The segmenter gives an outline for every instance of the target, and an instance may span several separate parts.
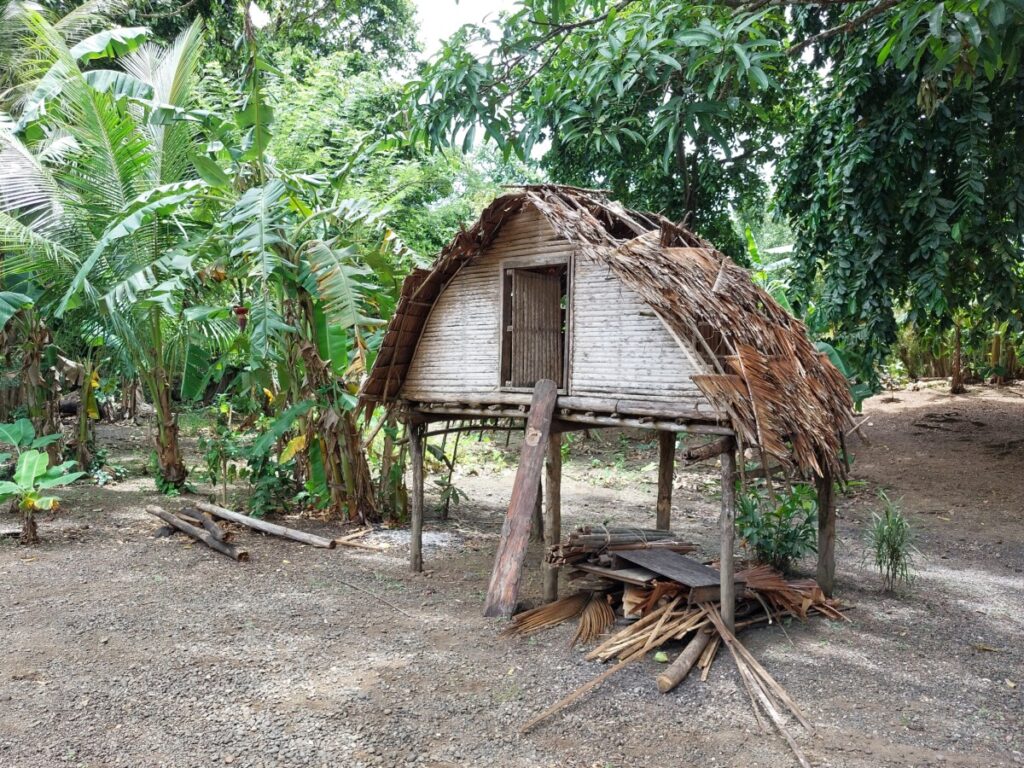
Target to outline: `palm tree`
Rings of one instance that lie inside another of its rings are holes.
[[[0,124],[0,250],[5,252],[5,271],[34,273],[44,292],[40,304],[70,324],[75,315],[97,321],[118,341],[152,401],[156,412],[156,452],[161,477],[168,486],[182,486],[187,474],[178,443],[178,429],[171,397],[172,373],[180,368],[181,346],[169,342],[179,324],[181,284],[189,276],[190,262],[184,244],[206,225],[189,216],[189,207],[202,186],[188,159],[195,141],[185,122],[162,124],[153,117],[160,109],[188,109],[201,50],[201,28],[197,21],[167,49],[140,43],[142,30],[105,30],[70,46],[60,31],[37,11],[22,6],[25,48],[32,53],[21,63],[34,86],[23,105],[18,124]],[[122,69],[92,68],[116,55]]]

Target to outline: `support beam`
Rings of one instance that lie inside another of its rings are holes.
[[[561,433],[553,433],[549,437],[546,461],[546,470],[544,483],[546,507],[544,538],[546,551],[560,542],[561,534],[561,477],[562,459],[561,450],[562,438]],[[552,602],[558,598],[558,582],[560,569],[544,563],[543,568],[543,589],[545,602]]]
[[[422,535],[424,507],[423,446],[423,437],[424,425],[420,423],[413,423],[408,426],[409,436],[409,454],[412,467],[412,484],[409,497],[411,525],[410,550],[410,567],[413,572],[419,572],[423,571],[422,546]]]
[[[669,530],[671,522],[671,509],[675,462],[676,444],[676,433],[661,431],[658,433],[659,439],[659,461],[657,510],[656,529],[661,530]]]
[[[834,483],[830,470],[824,464],[824,476],[815,479],[818,501],[818,547],[817,580],[825,595],[831,597],[834,589],[835,571],[835,539],[836,517]]]
[[[483,614],[488,617],[511,616],[517,603],[523,565],[527,549],[532,515],[540,483],[557,394],[557,385],[551,379],[541,379],[535,386],[510,501],[496,555]]]
[[[732,439],[731,437],[723,437],[702,445],[689,448],[684,452],[683,460],[688,463],[694,463],[715,458],[730,447]]]
[[[721,616],[726,627],[732,632],[735,627],[735,590],[733,554],[735,531],[735,517],[736,495],[735,482],[736,460],[734,445],[730,444],[727,450],[721,453],[721,469],[722,499],[720,519],[720,588]]]

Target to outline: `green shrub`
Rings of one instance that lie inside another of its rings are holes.
[[[913,544],[913,535],[909,523],[902,513],[897,503],[890,500],[884,492],[880,490],[879,497],[885,507],[882,515],[874,514],[874,521],[867,533],[868,552],[873,556],[875,566],[881,576],[884,590],[893,591],[899,583],[910,586],[913,580],[912,567],[913,556],[917,551]]]
[[[815,490],[807,485],[794,485],[791,492],[776,495],[776,504],[772,504],[766,497],[763,491],[752,489],[739,497],[736,522],[739,535],[744,545],[750,549],[758,561],[771,565],[783,571],[788,571],[794,563],[806,555],[816,551],[817,537],[817,496]]]

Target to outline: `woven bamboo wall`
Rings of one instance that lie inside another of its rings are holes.
[[[618,394],[624,398],[677,404],[691,408],[703,405],[713,414],[713,409],[691,379],[692,375],[701,373],[649,306],[632,290],[624,285],[607,267],[579,255],[574,268],[571,377],[572,395],[601,397]]]
[[[500,392],[501,269],[521,260],[573,258],[574,245],[558,237],[545,218],[530,207],[505,224],[490,248],[455,276],[440,295],[425,326],[402,389],[403,398],[423,402],[487,402]],[[569,395],[609,400],[625,399],[677,405],[684,410],[702,407],[712,416],[714,411],[690,377],[700,372],[654,312],[635,292],[621,283],[606,267],[579,255],[571,271]]]
[[[500,367],[501,265],[507,260],[531,259],[539,256],[570,259],[573,245],[557,237],[547,220],[533,209],[527,209],[504,225],[491,247],[471,264],[461,269],[440,295],[425,326],[402,390],[403,398],[424,402],[438,401],[486,399],[486,395],[498,392]]]

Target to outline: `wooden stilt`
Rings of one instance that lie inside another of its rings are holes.
[[[824,476],[816,478],[816,486],[818,498],[818,547],[817,580],[825,595],[831,597],[834,589],[835,569],[835,554],[834,556],[836,522],[834,484],[831,472],[825,467]]]
[[[561,533],[561,514],[560,503],[562,458],[561,453],[561,433],[553,433],[549,437],[546,461],[546,474],[544,483],[546,504],[545,528],[544,532],[545,550],[560,543]],[[545,602],[552,602],[558,599],[558,582],[560,569],[545,563],[543,567],[544,597]]]
[[[532,515],[530,539],[531,542],[542,542],[544,538],[543,496],[543,482],[538,477],[538,487],[536,499]]]
[[[657,510],[656,529],[661,530],[669,530],[671,522],[671,509],[676,447],[676,434],[665,431],[659,431],[659,461]]]
[[[409,454],[412,467],[412,485],[409,499],[411,523],[410,554],[410,567],[413,572],[419,572],[423,571],[422,546],[422,535],[424,507],[423,446],[423,425],[419,423],[409,424]]]
[[[724,624],[731,632],[735,629],[735,590],[733,556],[735,529],[735,514],[736,496],[735,481],[736,459],[734,445],[730,444],[727,450],[721,454],[721,469],[722,499],[720,519],[720,590],[721,614]]]

